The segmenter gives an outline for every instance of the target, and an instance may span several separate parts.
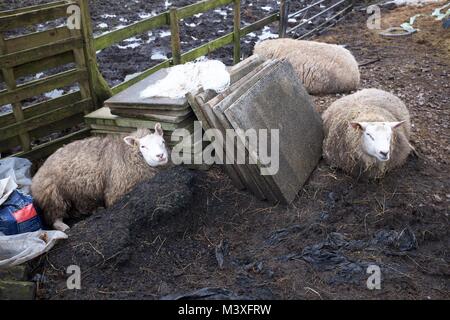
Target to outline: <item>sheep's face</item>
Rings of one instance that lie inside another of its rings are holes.
[[[390,158],[392,134],[395,129],[403,123],[403,122],[351,122],[352,127],[361,131],[362,137],[362,148],[365,153],[370,156],[373,157],[382,162],[388,161]]]
[[[150,166],[155,167],[164,165],[168,163],[168,153],[163,136],[163,131],[160,124],[158,122],[155,126],[155,132],[152,134],[148,134],[141,138],[137,138],[132,136],[125,137],[124,140],[127,144],[134,147],[138,147],[140,152],[145,160]]]

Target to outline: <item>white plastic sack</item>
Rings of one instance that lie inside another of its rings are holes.
[[[203,87],[203,89],[207,90],[211,89],[217,92],[223,92],[230,84],[230,75],[227,70],[225,65],[221,61],[215,60],[202,60],[204,61],[190,62],[182,65],[178,65],[170,68],[167,76],[143,90],[140,94],[141,98],[160,97],[165,97],[175,99],[184,97],[189,92],[197,91],[198,88]]]
[[[58,239],[67,239],[68,237],[64,232],[58,231],[50,231],[40,230],[38,231],[32,232],[9,236],[0,235],[0,268],[7,268],[24,263],[50,250],[55,244]]]
[[[6,201],[14,190],[18,187],[13,178],[14,177],[8,177],[0,180],[0,206]]]
[[[19,191],[26,194],[30,194],[31,178],[30,170],[32,163],[28,159],[15,157],[12,157],[4,159],[0,159],[0,179],[5,179],[11,177],[18,186]]]

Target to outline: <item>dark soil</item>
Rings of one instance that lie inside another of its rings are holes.
[[[438,32],[440,24],[428,25],[425,19],[420,31],[411,37],[388,40],[367,29],[365,13],[356,12],[318,39],[346,45],[361,63],[362,87],[375,87],[391,91],[404,99],[410,111],[413,125],[412,141],[418,155],[411,155],[404,166],[387,174],[384,179],[377,181],[358,180],[330,167],[322,161],[291,206],[270,206],[247,192],[237,190],[218,166],[204,174],[177,168],[164,172],[152,181],[144,183],[110,210],[101,210],[90,218],[73,226],[69,240],[62,242],[47,256],[41,258],[36,269],[47,281],[40,283],[40,297],[48,299],[134,299],[174,298],[181,296],[212,298],[216,296],[233,297],[289,299],[450,299],[449,206],[450,201],[449,128],[450,67],[448,50],[442,44],[449,32]],[[81,291],[65,290],[65,268],[73,263],[81,265],[83,278]],[[382,275],[381,290],[368,290],[366,269],[370,264],[379,265]],[[320,112],[339,96],[314,97]],[[411,16],[415,14],[396,10],[384,14],[393,22],[397,13]]]

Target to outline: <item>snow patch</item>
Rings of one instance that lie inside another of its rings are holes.
[[[99,17],[106,19],[110,18],[114,18],[117,16],[114,14],[104,14]]]
[[[258,42],[268,39],[278,38],[279,36],[280,35],[271,32],[270,27],[266,26],[265,26],[262,31],[261,35],[257,37],[259,38]]]
[[[50,99],[54,99],[59,97],[63,95],[64,91],[65,90],[59,89],[55,89],[51,91],[44,94],[44,96]]]
[[[175,99],[184,97],[186,93],[194,91],[201,87],[202,87],[206,90],[211,89],[217,92],[221,92],[229,86],[230,82],[230,75],[227,70],[225,65],[221,61],[215,60],[208,60],[204,59],[196,62],[189,62],[185,64],[172,67],[168,69],[168,73],[166,77],[158,81],[141,92],[140,96],[143,98],[158,97],[165,97]]]
[[[267,11],[271,11],[272,9],[273,8],[269,6],[268,6],[261,7],[262,10]]]
[[[219,13],[217,14],[224,16],[225,18],[228,14],[225,10],[217,9],[213,11],[217,13]]]
[[[146,19],[157,15],[156,14],[153,10],[151,13],[141,13],[138,15],[140,19]]]
[[[439,2],[441,0],[393,0],[395,1],[390,2],[395,4],[398,6],[408,5],[409,6],[419,6],[427,4]]]
[[[160,33],[160,37],[166,37],[171,35],[171,31],[169,30],[167,31],[163,31]]]
[[[127,75],[125,77],[124,82],[126,82],[140,75],[141,73],[142,72],[138,72],[133,74]]]
[[[98,26],[98,28],[104,29],[108,28],[108,24],[107,24],[103,22],[101,23],[100,23],[96,26]]]
[[[167,60],[168,58],[163,52],[159,51],[153,51],[152,53],[151,60]]]

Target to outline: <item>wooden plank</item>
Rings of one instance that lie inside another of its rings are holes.
[[[16,14],[43,9],[59,5],[70,2],[65,0],[63,1],[58,1],[47,3],[30,6],[14,9],[2,11],[0,11],[0,17],[12,15],[10,14]]]
[[[86,79],[87,75],[86,70],[79,70],[73,69],[56,75],[47,77],[43,79],[35,80],[19,86],[15,89],[10,91],[5,90],[0,93],[0,105],[8,104],[14,102],[21,101],[26,99],[52,90],[57,88],[61,88]]]
[[[164,12],[158,15],[132,24],[124,28],[116,30],[97,36],[94,40],[96,50],[101,50],[124,40],[143,33],[152,29],[161,27],[169,25],[169,12]]]
[[[20,281],[4,280],[0,280],[0,300],[34,300],[36,292],[36,284],[33,282]]]
[[[5,42],[6,46],[8,52],[15,52],[45,45],[49,43],[57,42],[74,36],[79,38],[81,34],[79,30],[71,30],[65,26],[64,26],[39,32],[36,32],[21,36],[7,39]]]
[[[204,0],[184,7],[179,9],[178,15],[179,19],[181,19],[193,16],[194,14],[201,13],[214,9],[218,7],[227,5],[232,3],[235,0]]]
[[[54,110],[68,104],[72,104],[77,101],[81,100],[81,95],[79,91],[76,91],[50,100],[34,104],[23,109],[24,117],[25,119],[33,117],[38,115],[42,113],[46,113],[52,110]],[[14,115],[11,113],[0,116],[0,127],[8,126],[14,123],[15,121]]]
[[[17,89],[16,79],[12,68],[2,68],[2,74],[6,84],[7,90],[10,93]],[[24,119],[24,113],[23,115],[22,105],[20,101],[16,100],[17,101],[11,101],[13,110],[13,114],[16,121],[20,121]],[[19,135],[20,142],[23,150],[29,150],[31,146],[30,139],[28,134],[24,133]],[[8,53],[2,31],[0,34],[0,54],[6,54]]]
[[[191,61],[201,56],[206,55],[226,45],[233,43],[234,35],[233,33],[228,33],[228,34],[207,43],[194,49],[182,54],[181,57],[183,63],[189,61]]]
[[[20,51],[0,56],[0,68],[8,68],[13,67],[34,61],[39,60],[72,50],[76,48],[83,48],[83,42],[81,37],[74,37],[72,38],[63,40],[48,44],[38,47]]]
[[[94,103],[94,107],[99,108],[105,100],[112,96],[112,92],[108,84],[99,70],[96,55],[96,51],[93,36],[93,31],[91,17],[89,9],[89,4],[88,0],[77,0],[80,6],[82,26],[82,31],[84,43],[83,50],[86,66],[88,73],[90,90]]]
[[[233,54],[233,58],[234,64],[237,64],[240,60],[241,51],[240,38],[241,13],[241,9],[240,8],[241,4],[240,0],[234,0],[234,17],[233,21],[234,25],[233,33],[234,43]]]
[[[80,113],[71,117],[52,123],[50,126],[40,127],[33,130],[29,131],[29,134],[31,141],[35,141],[37,139],[42,139],[48,136],[53,133],[60,132],[69,128],[72,128],[81,124],[84,124],[84,113]],[[13,137],[8,139],[1,141],[0,146],[0,152],[10,151],[14,148],[19,146],[20,144],[18,137]]]
[[[170,8],[170,21],[171,39],[172,59],[173,65],[177,65],[181,63],[181,48],[180,37],[179,20],[176,8]]]
[[[242,28],[240,33],[242,37],[250,33],[261,29],[265,26],[270,24],[276,21],[279,21],[280,15],[279,13],[275,13],[259,20],[252,24],[245,26],[247,27]]]
[[[27,158],[31,160],[41,159],[51,154],[58,149],[64,145],[76,140],[82,139],[88,137],[90,132],[90,128],[83,128],[83,129],[54,140],[48,142],[38,146],[29,151],[25,152],[20,152],[12,156],[18,157],[22,157]]]
[[[52,123],[59,121],[72,116],[78,113],[81,113],[90,109],[92,105],[92,100],[88,98],[70,105],[66,105],[58,109],[47,112],[21,121],[6,127],[0,128],[0,140],[4,140],[40,127],[47,126]]]
[[[14,74],[17,79],[24,76],[36,74],[40,72],[48,70],[53,68],[75,62],[75,58],[74,57],[73,52],[69,51],[58,55],[51,57],[46,58],[28,63],[18,66],[14,68]],[[0,73],[0,82],[3,81],[3,77]]]
[[[49,7],[16,13],[14,13],[0,17],[0,31],[12,30],[18,28],[49,21],[68,16],[67,8],[71,3],[64,3]]]
[[[286,32],[288,24],[289,14],[289,4],[288,0],[280,0],[280,14],[279,33],[279,38],[283,38],[286,37]]]

